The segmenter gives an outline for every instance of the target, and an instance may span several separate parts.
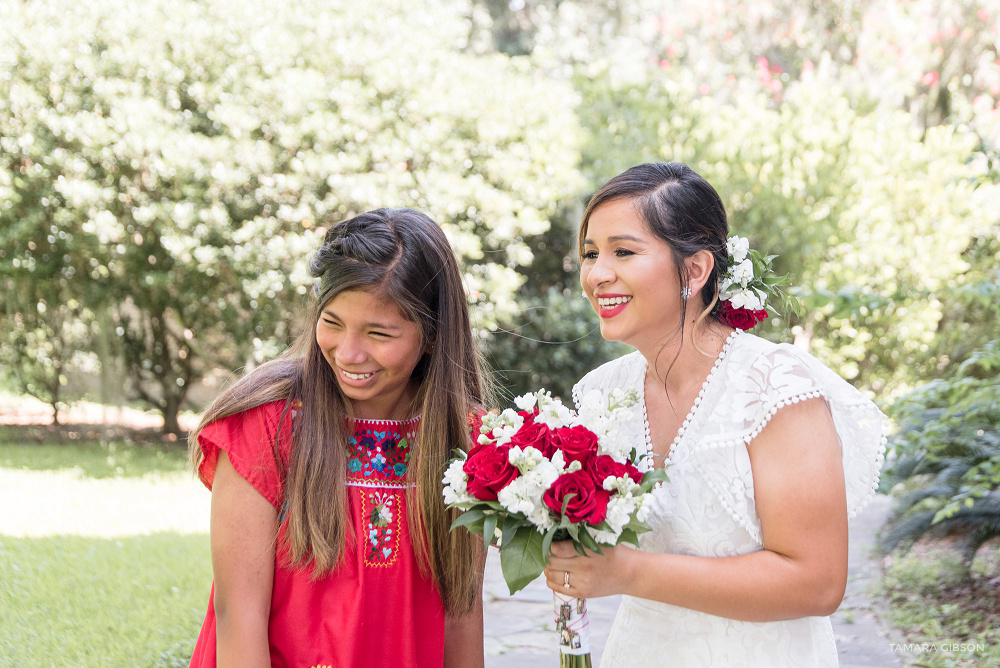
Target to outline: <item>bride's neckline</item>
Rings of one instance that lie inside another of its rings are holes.
[[[698,394],[668,448],[664,457],[664,467],[671,462],[678,445],[682,440],[698,411],[705,395],[723,361],[727,358],[733,344],[743,330],[734,329],[727,337],[720,352],[708,374],[702,384]],[[639,384],[639,389],[647,452],[654,453],[646,404],[645,387],[645,374],[648,369],[648,362],[643,358],[643,369],[642,380]]]

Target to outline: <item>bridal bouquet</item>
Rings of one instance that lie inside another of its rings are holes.
[[[451,462],[444,477],[444,498],[448,507],[464,510],[453,524],[483,535],[485,545],[498,540],[503,575],[512,595],[543,573],[552,541],[569,539],[582,555],[585,548],[599,553],[602,546],[612,546],[624,541],[635,545],[639,534],[650,529],[644,522],[650,512],[653,488],[666,478],[664,470],[652,468],[651,452],[632,450],[620,433],[623,425],[633,418],[628,408],[637,402],[638,394],[617,389],[607,392],[593,391],[582,398],[579,414],[574,412],[543,390],[516,398],[514,408],[483,416],[477,445]],[[556,628],[560,635],[560,667],[591,666],[586,600],[554,592]]]

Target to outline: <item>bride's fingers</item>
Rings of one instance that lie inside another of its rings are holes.
[[[579,556],[571,541],[565,541],[552,542],[550,551],[553,557],[568,558]]]

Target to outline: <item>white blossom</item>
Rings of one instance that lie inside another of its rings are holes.
[[[627,474],[619,477],[609,476],[603,480],[602,486],[605,490],[615,492],[622,497],[633,497],[641,494],[641,486],[633,481]]]
[[[607,513],[605,520],[611,528],[611,530],[619,534],[630,521],[632,513],[636,510],[636,502],[634,498],[617,496],[611,498],[608,504]]]
[[[733,308],[746,308],[752,310],[760,310],[764,308],[764,303],[766,299],[766,295],[758,289],[746,289],[735,292],[728,298]]]
[[[477,500],[471,495],[467,493],[467,482],[468,478],[463,469],[465,461],[461,459],[457,459],[451,463],[446,471],[442,482],[444,483],[443,493],[445,503],[449,505],[457,503],[471,502]]]
[[[498,492],[498,501],[504,509],[511,513],[521,513],[540,531],[546,531],[555,525],[548,508],[542,500],[542,496],[558,475],[551,475],[554,470],[545,470],[545,467],[538,467],[530,474],[516,478]]]
[[[754,277],[754,272],[753,263],[750,259],[746,259],[741,262],[730,269],[729,275],[733,281],[739,284],[745,288]]]
[[[727,244],[727,253],[737,262],[742,262],[747,256],[749,249],[749,240],[745,237],[733,236],[728,239]]]
[[[527,412],[533,412],[538,400],[536,394],[530,393],[517,397],[514,401],[515,405],[521,410]]]
[[[555,400],[544,406],[540,406],[540,412],[535,418],[535,422],[543,424],[552,429],[575,425],[576,421],[573,412],[559,401]]]
[[[636,513],[636,519],[641,522],[646,522],[651,516],[654,511],[656,501],[655,496],[652,492],[643,495],[639,500],[638,509]],[[660,486],[658,485],[654,490]]]
[[[524,418],[512,409],[507,409],[499,414],[487,414],[483,416],[482,436],[478,439],[478,443],[496,442],[499,446],[508,443],[524,424]]]

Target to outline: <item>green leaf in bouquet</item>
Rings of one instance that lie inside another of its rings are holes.
[[[498,522],[498,515],[494,513],[485,514],[482,532],[483,534],[484,550],[488,550],[490,543],[493,541]]]
[[[630,521],[625,528],[630,530],[638,534],[647,532],[651,530],[651,527],[645,523],[640,521],[634,517]]]
[[[545,533],[542,545],[542,553],[546,564],[550,561],[550,555],[551,545],[556,534],[560,527],[561,526],[554,526]]]
[[[507,515],[502,528],[501,547],[506,545],[513,540],[518,529],[527,524],[525,520],[517,515]]]
[[[464,512],[457,518],[453,522],[450,528],[452,530],[461,526],[466,526],[471,532],[478,533],[482,531],[482,522],[485,516],[485,510],[477,507]]]
[[[565,515],[566,509],[570,500],[576,496],[575,492],[566,495],[563,500],[560,515],[564,522],[565,520]]]
[[[668,481],[668,475],[666,469],[660,468],[656,468],[644,474],[640,484],[640,485],[644,493],[649,493],[657,483]]]
[[[581,527],[579,534],[580,543],[587,549],[598,554],[602,554],[600,546],[589,532],[586,527]]]
[[[521,590],[541,574],[544,569],[545,563],[542,550],[543,536],[530,525],[522,525],[509,541],[505,535],[500,551],[501,569],[511,594]]]
[[[619,538],[619,543],[626,543],[638,547],[638,536],[636,531],[627,527],[625,527],[622,531]]]

